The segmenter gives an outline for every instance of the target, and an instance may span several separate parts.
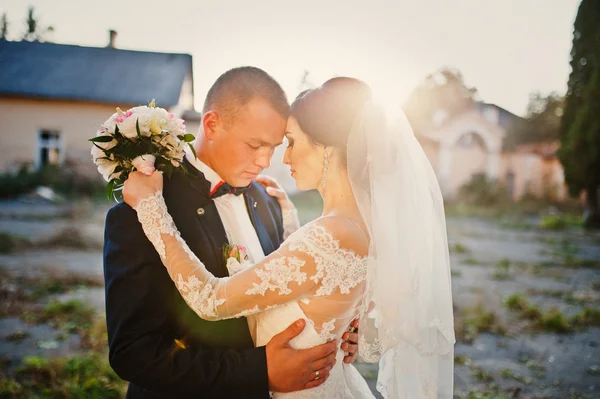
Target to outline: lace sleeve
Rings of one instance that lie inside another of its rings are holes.
[[[286,239],[292,234],[300,228],[300,222],[298,217],[298,213],[295,207],[282,210],[282,214],[283,222],[284,233],[283,238]]]
[[[177,288],[190,307],[202,318],[208,320],[217,320],[245,316],[294,300],[302,299],[314,295],[325,295],[338,288],[342,293],[357,285],[361,280],[356,273],[361,273],[361,262],[356,262],[356,267],[338,267],[347,264],[344,253],[339,253],[339,245],[325,228],[315,224],[307,226],[292,236],[276,251],[259,263],[241,271],[230,277],[217,278],[212,275],[190,249],[182,238],[166,208],[161,191],[154,195],[139,201],[136,207],[138,218],[146,235],[155,247]]]

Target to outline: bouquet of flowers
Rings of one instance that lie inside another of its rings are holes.
[[[132,108],[125,112],[120,109],[101,125],[95,137],[90,139],[93,145],[91,152],[93,161],[97,166],[100,173],[108,183],[106,193],[108,198],[121,190],[125,181],[130,173],[135,170],[150,174],[156,169],[163,171],[170,177],[174,170],[186,171],[182,162],[187,144],[196,157],[192,144],[195,137],[191,134],[185,132],[184,121],[177,118],[166,110],[155,106],[155,100],[147,106],[140,106]]]

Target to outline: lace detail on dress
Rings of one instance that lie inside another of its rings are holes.
[[[336,319],[332,319],[332,320],[323,323],[321,328],[320,337],[327,341],[331,339],[335,339],[336,335],[331,332],[335,329],[335,325]]]
[[[304,234],[300,236],[290,244],[290,249],[304,252],[310,255],[314,258],[316,265],[316,273],[309,278],[316,283],[322,282],[316,293],[316,296],[323,296],[332,294],[335,289],[339,287],[341,293],[345,294],[349,294],[351,289],[355,287],[366,279],[367,265],[367,258],[358,256],[354,251],[344,249],[340,247],[339,241],[335,240],[332,235],[324,226],[313,224],[303,232]]]
[[[217,299],[215,291],[211,283],[204,284],[194,275],[189,276],[186,282],[179,273],[177,283],[177,288],[188,305],[199,315],[204,318],[209,318],[214,317],[218,314],[216,308],[226,302],[225,299]]]
[[[285,241],[289,236],[300,228],[300,224],[297,210],[294,208],[289,208],[282,211],[282,215],[284,232],[283,237]]]
[[[289,258],[283,257],[274,259],[264,265],[264,268],[257,268],[254,270],[256,274],[261,280],[261,284],[253,283],[253,288],[246,291],[246,295],[252,295],[259,294],[264,296],[267,290],[274,291],[278,289],[280,295],[285,295],[289,294],[293,291],[288,287],[288,283],[294,281],[299,285],[306,281],[307,274],[299,270],[306,262],[294,257]]]
[[[158,190],[154,195],[139,200],[135,208],[139,220],[146,236],[153,245],[163,261],[166,259],[166,252],[165,245],[160,234],[167,234],[174,237],[182,244],[185,251],[193,261],[196,257],[186,244],[181,237],[170,214],[169,213],[162,194],[162,190]]]

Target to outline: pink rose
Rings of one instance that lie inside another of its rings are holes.
[[[245,247],[241,246],[233,246],[230,251],[229,256],[231,258],[235,258],[241,261],[245,260],[247,257],[247,251]]]
[[[126,113],[119,115],[116,118],[116,122],[119,123],[124,123],[122,122],[133,114],[133,112],[131,111],[127,111]]]
[[[238,246],[239,254],[241,262],[247,258],[247,250],[246,248],[242,246]]]

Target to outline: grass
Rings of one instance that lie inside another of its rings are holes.
[[[586,307],[570,319],[561,312],[554,308],[547,312],[542,311],[539,307],[531,304],[520,294],[514,294],[505,299],[505,304],[509,309],[518,313],[520,318],[531,321],[534,327],[538,330],[559,333],[568,333],[573,331],[578,328],[582,328],[592,326],[600,326],[600,310],[590,307]]]
[[[29,245],[29,241],[25,238],[17,235],[4,232],[0,232],[0,254],[9,254],[21,249],[25,248]]]
[[[492,375],[484,370],[480,367],[475,366],[473,367],[472,368],[472,374],[474,378],[481,382],[487,383],[495,381]]]
[[[64,276],[60,277],[56,276],[28,280],[25,285],[28,287],[28,298],[33,301],[41,299],[50,295],[64,294],[80,287],[98,287],[102,285],[99,281],[90,278],[77,276]]]
[[[594,366],[590,366],[587,370],[587,373],[594,376],[600,376],[600,367],[593,365]]]
[[[464,264],[469,265],[479,265],[480,263],[479,261],[474,258],[470,257],[463,261]]]
[[[490,393],[471,391],[463,398],[466,399],[509,399],[509,397],[505,395],[496,393]]]
[[[469,358],[463,355],[455,355],[454,360],[455,365],[466,365],[470,363],[471,362]]]
[[[450,253],[454,253],[461,254],[469,253],[470,251],[467,247],[460,243],[457,243],[449,247]]]
[[[481,304],[471,309],[461,310],[460,314],[455,315],[455,329],[457,341],[467,343],[472,343],[477,336],[482,333],[487,332],[503,335],[505,332],[505,328],[498,322],[495,313],[486,311]]]
[[[548,254],[552,256],[557,265],[563,267],[576,269],[581,268],[600,269],[600,259],[588,259],[577,256],[580,250],[580,248],[571,240],[567,238],[563,238],[559,240],[553,239],[546,239],[545,242],[550,245],[550,249],[544,250],[544,254]]]
[[[600,310],[593,308],[589,307],[585,307],[585,308],[573,317],[572,322],[574,325],[582,327],[587,326],[600,326]]]
[[[40,242],[36,243],[36,247],[45,248],[63,248],[80,249],[84,250],[89,249],[101,249],[100,245],[88,241],[80,229],[73,227],[66,227],[47,239]]]
[[[0,382],[0,397],[7,398],[40,397],[73,398],[124,398],[126,383],[119,378],[110,367],[104,354],[89,352],[82,355],[66,359],[56,359],[50,360],[40,357],[27,357],[23,359],[23,364],[18,368],[14,378],[8,378]]]
[[[494,274],[493,272],[492,278],[495,280],[499,280],[501,281],[508,280],[512,279],[512,276],[510,272],[510,261],[507,259],[503,259],[499,261],[495,267]]]
[[[517,373],[510,369],[505,369],[501,371],[501,376],[506,379],[509,379],[517,381],[527,385],[531,384],[532,382],[531,378],[528,378],[521,375]]]
[[[26,321],[39,324],[46,323],[55,328],[60,329],[66,332],[83,334],[87,332],[92,326],[94,318],[94,310],[79,300],[71,300],[64,302],[53,300],[41,310],[34,310],[31,312],[27,312],[22,315]]]
[[[28,332],[24,331],[17,331],[15,332],[10,334],[4,337],[5,341],[15,342],[19,342],[29,337],[30,335]]]
[[[96,316],[94,310],[80,301],[74,300],[61,302],[54,300],[42,307],[31,301],[47,296],[65,292],[78,285],[97,284],[87,280],[69,277],[65,279],[55,278],[45,281],[35,280],[36,285],[29,289],[29,294],[25,294],[23,286],[25,279],[2,279],[2,282],[11,281],[16,284],[19,295],[15,300],[27,311],[24,313],[26,320],[38,323],[45,323],[61,330],[54,338],[36,343],[41,348],[56,348],[71,333],[79,334],[81,338],[81,347],[85,352],[71,357],[51,360],[43,357],[28,357],[21,359],[20,366],[13,370],[10,375],[3,374],[10,364],[3,365],[0,371],[0,398],[79,398],[83,399],[124,398],[127,382],[121,380],[109,366],[106,354],[107,346],[106,324],[104,319]],[[18,331],[4,338],[14,341],[28,337],[26,332]],[[3,300],[7,291],[0,290]]]
[[[576,228],[581,228],[583,225],[583,219],[581,214],[573,215],[575,214],[559,214],[551,213],[543,216],[541,220],[539,225],[541,229],[546,230],[561,231],[571,227]]]

